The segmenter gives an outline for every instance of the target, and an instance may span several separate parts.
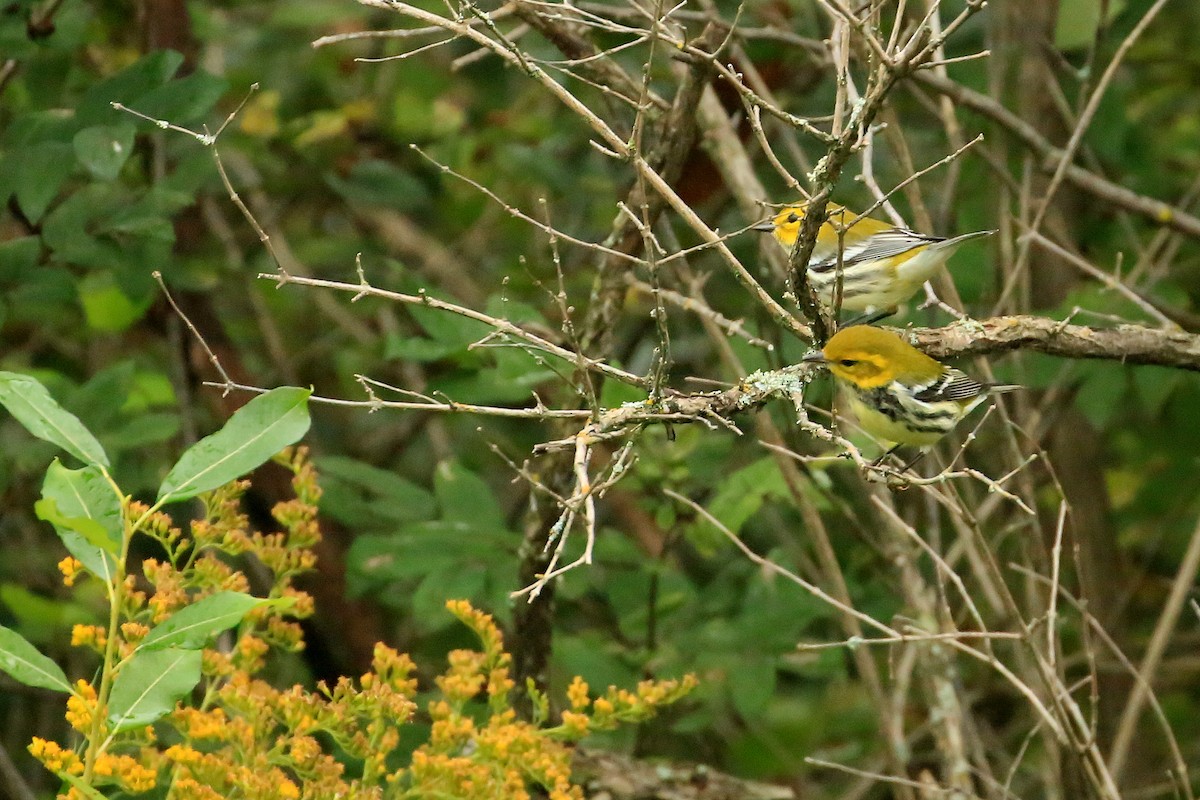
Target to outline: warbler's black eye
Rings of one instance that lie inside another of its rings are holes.
[[[798,215],[793,212],[788,214],[787,221],[789,223],[796,223],[799,219]]]
[[[847,367],[852,367],[856,365],[858,361],[850,359],[844,359],[839,362],[842,366]]]

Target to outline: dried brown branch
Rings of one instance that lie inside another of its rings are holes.
[[[599,800],[793,800],[798,796],[793,789],[735,777],[717,771],[706,765],[694,767],[636,760],[625,755],[581,746],[574,752],[573,771],[578,781],[585,786],[585,796]]]
[[[1200,335],[1127,324],[1104,328],[1068,324],[1047,318],[1024,315],[1016,315],[980,320],[959,320],[941,328],[915,328],[906,332],[915,345],[937,359],[995,354],[1016,350],[1026,350],[1073,359],[1097,359],[1115,361],[1125,364],[1161,366],[1200,372]]]

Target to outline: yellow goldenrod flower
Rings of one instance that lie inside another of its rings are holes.
[[[991,385],[978,382],[957,369],[944,365],[914,348],[894,333],[879,328],[859,325],[842,329],[827,342],[822,351],[805,356],[804,361],[823,363],[848,391],[850,406],[863,429],[876,438],[899,445],[930,446],[947,433],[974,408],[990,395],[1021,388],[1009,385]]]
[[[78,577],[83,566],[81,562],[72,556],[67,556],[58,562],[57,566],[63,576],[63,581],[64,585],[69,587],[73,586]]]
[[[573,710],[578,711],[585,709],[590,704],[589,689],[588,684],[579,676],[575,676],[567,691],[568,699]]]
[[[97,625],[75,624],[72,628],[71,642],[72,646],[90,648],[98,652],[103,651],[107,640],[107,631],[102,627]]]
[[[149,791],[155,787],[157,777],[156,772],[143,765],[131,756],[105,753],[97,757],[93,770],[95,777],[113,779],[117,784],[131,792],[138,793]]]
[[[34,736],[28,748],[31,755],[38,760],[49,770],[56,773],[66,773],[79,776],[84,770],[84,766],[77,754],[70,750],[62,747],[53,741],[45,740]]]
[[[995,231],[978,231],[947,239],[918,233],[867,217],[861,217],[837,204],[829,203],[827,207],[828,219],[821,226],[807,268],[808,280],[821,299],[832,308],[839,278],[841,283],[841,309],[864,312],[893,309],[908,299],[928,281],[959,246],[971,239],[989,235]],[[784,208],[770,220],[754,226],[756,230],[773,233],[777,241],[790,252],[798,237],[807,204],[801,203]]]
[[[89,732],[93,722],[97,701],[97,693],[94,687],[84,679],[79,679],[75,685],[76,692],[67,699],[67,710],[65,716],[66,721],[76,730],[85,733]]]

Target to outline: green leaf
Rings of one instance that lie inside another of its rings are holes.
[[[769,457],[761,459],[738,470],[719,483],[720,488],[708,505],[709,512],[733,532],[738,533],[745,522],[756,514],[768,496],[786,496],[786,488],[775,460]],[[694,533],[698,535],[697,545],[706,548],[714,547],[724,540],[724,536],[712,525],[702,520],[697,523]]]
[[[435,511],[435,499],[427,490],[389,471],[350,458],[334,456],[322,456],[315,461],[323,490],[321,510],[351,527],[362,528],[393,526],[397,523],[431,519]]]
[[[85,317],[89,327],[102,332],[115,333],[123,331],[142,317],[151,304],[152,298],[147,297],[136,303],[117,285],[113,275],[108,271],[89,273],[78,282],[78,290]]]
[[[485,337],[491,331],[486,324],[475,320],[424,306],[411,305],[406,308],[412,316],[430,337],[443,344],[465,351],[467,346]]]
[[[150,630],[139,646],[141,650],[158,650],[170,647],[193,649],[202,648],[211,637],[239,623],[249,611],[261,605],[280,602],[231,591],[223,591],[204,598],[182,609]]]
[[[0,669],[16,680],[26,685],[69,693],[71,688],[66,675],[56,663],[41,653],[19,633],[0,625]]]
[[[106,431],[105,439],[114,450],[121,451],[142,447],[146,445],[165,441],[176,435],[181,427],[178,413],[153,412],[140,414],[116,429]]]
[[[613,640],[598,631],[585,631],[575,636],[565,637],[555,643],[553,658],[555,671],[565,675],[579,675],[593,687],[624,686],[636,683],[640,678],[635,668],[619,656],[620,646]]]
[[[66,773],[62,773],[63,779],[73,787],[79,791],[82,795],[90,800],[108,800],[103,794],[86,782],[80,777]]]
[[[90,544],[114,555],[119,551],[119,544],[111,541],[105,528],[95,520],[87,517],[67,517],[61,513],[54,499],[43,498],[35,503],[34,507],[36,515],[39,519],[49,522],[57,529],[71,531],[79,534]]]
[[[1178,371],[1165,368],[1139,366],[1132,374],[1134,384],[1145,408],[1146,415],[1150,418],[1158,417],[1170,396],[1185,378]]]
[[[167,82],[183,63],[184,57],[178,52],[167,50],[157,50],[145,56],[119,72],[89,88],[75,107],[76,118],[85,125],[131,121],[130,115],[114,110],[110,104],[117,101],[131,107],[139,97]]]
[[[113,398],[125,397],[129,391],[129,385],[136,366],[131,360],[121,360],[108,365],[97,371],[82,385],[69,394],[62,394],[63,404],[77,414],[87,418],[91,427],[106,439],[109,431],[122,418],[121,407],[113,402]]]
[[[0,280],[16,282],[25,279],[35,267],[41,254],[41,242],[38,236],[28,236],[13,239],[0,243]]]
[[[185,77],[171,81],[146,93],[129,105],[142,113],[157,119],[164,119],[178,125],[182,125],[207,115],[228,89],[228,83],[223,79],[198,69]]]
[[[159,650],[139,651],[122,667],[114,682],[109,702],[109,725],[114,733],[153,723],[174,709],[176,701],[192,690],[201,679],[201,651],[197,649],[168,648]]]
[[[122,252],[114,243],[96,237],[94,229],[98,218],[103,218],[106,210],[129,203],[131,195],[116,183],[93,183],[74,192],[48,214],[42,226],[43,242],[52,251],[55,261],[75,264],[91,268],[100,267],[115,269],[121,263]]]
[[[234,414],[222,429],[200,441],[186,451],[164,479],[158,494],[159,502],[176,502],[222,486],[256,468],[284,448],[298,441],[308,430],[310,423],[307,405],[311,390],[292,387],[280,387],[253,399]]]
[[[11,117],[11,123],[4,130],[0,130],[0,141],[11,155],[5,159],[17,163],[25,147],[51,141],[69,144],[73,136],[81,127],[76,119],[58,109],[30,110]],[[13,147],[15,152],[8,150]],[[7,175],[6,171],[0,174]]]
[[[438,464],[434,477],[434,489],[444,520],[467,523],[474,527],[493,530],[506,528],[504,517],[488,485],[484,480],[455,461],[445,461]]]
[[[154,408],[175,408],[178,403],[171,380],[164,372],[149,370],[137,370],[132,377],[132,383],[128,389],[128,394],[121,409],[128,413],[142,413]]]
[[[516,563],[514,551],[518,538],[506,531],[490,529],[480,530],[465,522],[436,521],[411,524],[393,533],[358,535],[347,554],[347,577],[353,593],[358,594],[394,587],[398,582],[426,576],[436,571],[456,568],[461,571],[482,567],[496,574],[510,574]]]
[[[515,324],[522,324],[529,323],[546,327],[553,327],[542,313],[532,305],[500,295],[492,295],[487,298],[486,308],[487,313],[497,318],[506,320]]]
[[[423,628],[428,629],[445,624],[443,613],[447,599],[464,599],[479,602],[487,585],[488,574],[483,567],[465,568],[461,565],[451,565],[445,569],[425,575],[411,595],[412,619]]]
[[[745,719],[754,719],[760,717],[773,695],[776,687],[776,670],[773,658],[762,656],[749,656],[741,653],[731,662],[728,677],[730,698],[735,708]]]
[[[416,178],[412,172],[401,168],[390,162],[377,159],[366,159],[355,164],[346,179],[334,173],[325,177],[326,182],[346,200],[373,206],[384,206],[405,210],[410,210],[431,202],[430,194],[424,183]]]
[[[17,167],[15,179],[15,195],[23,213],[34,223],[40,220],[73,170],[75,161],[71,145],[57,142],[45,142],[27,147]]]
[[[115,208],[106,209],[106,217],[95,226],[96,235],[132,234],[139,237],[164,242],[174,242],[174,233],[171,216],[195,202],[195,195],[159,187],[153,188],[137,199]]]
[[[76,417],[59,406],[41,383],[31,377],[11,372],[0,372],[0,403],[34,436],[57,445],[87,464],[109,466],[108,458],[97,440]]]
[[[103,530],[108,544],[91,542],[82,532],[68,524],[64,525],[52,518],[48,519],[55,527],[67,550],[91,572],[106,582],[111,580],[116,571],[116,559],[113,554],[119,553],[123,536],[120,500],[98,467],[91,466],[76,470],[69,470],[56,459],[48,467],[42,488],[42,499],[52,503],[63,517],[74,520],[85,519],[92,521]]]
[[[452,354],[460,351],[461,347],[421,337],[392,332],[387,335],[384,342],[383,358],[391,360],[426,362],[432,362],[444,359]]]
[[[117,125],[88,127],[77,133],[73,140],[74,151],[79,162],[98,180],[110,181],[117,178],[123,166],[131,153],[134,141],[135,129],[134,124],[126,122]]]

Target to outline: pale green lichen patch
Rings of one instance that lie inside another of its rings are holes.
[[[812,377],[812,369],[805,367],[794,366],[772,371],[757,371],[744,378],[741,385],[743,393],[738,402],[738,408],[745,408],[762,402],[769,397],[780,396],[790,397],[801,394]]]

